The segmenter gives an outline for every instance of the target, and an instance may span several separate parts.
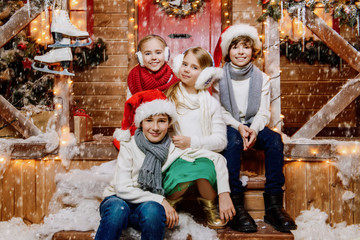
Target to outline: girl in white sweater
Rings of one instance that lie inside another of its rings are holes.
[[[166,93],[169,99],[175,104],[178,115],[178,119],[174,126],[174,133],[172,139],[176,147],[183,149],[207,149],[215,152],[219,152],[223,150],[227,144],[226,135],[226,126],[222,118],[220,104],[209,93],[206,89],[217,76],[221,76],[221,69],[216,69],[212,67],[213,63],[211,55],[204,49],[200,47],[187,49],[182,55],[178,56],[174,59],[174,66],[173,70],[181,81],[170,87]],[[216,177],[224,174],[219,171],[209,159],[200,158],[191,163],[182,159],[177,159],[164,174],[164,185],[169,190],[164,193],[173,205],[181,200],[183,195],[191,185],[196,184],[201,196],[198,200],[208,214],[208,226],[212,228],[224,228],[227,223],[220,220],[215,201],[219,194],[220,214],[222,205],[231,209],[230,219],[232,216],[234,209],[228,193],[221,192],[216,186]]]

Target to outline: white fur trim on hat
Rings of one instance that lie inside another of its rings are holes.
[[[257,49],[261,49],[262,44],[259,38],[257,30],[255,27],[245,24],[238,24],[236,25],[230,26],[221,36],[221,45],[222,55],[225,56],[227,55],[229,49],[228,49],[232,41],[235,37],[242,36],[247,36],[254,40],[254,47]]]
[[[176,107],[173,103],[167,100],[166,100],[157,99],[150,102],[146,102],[140,105],[136,110],[135,115],[134,122],[137,127],[139,127],[141,122],[145,119],[151,116],[159,114],[166,114],[170,116],[171,120],[170,124],[174,123],[177,119]]]
[[[114,133],[113,136],[115,138],[119,141],[129,141],[131,137],[130,131],[129,129],[125,130],[117,128]]]
[[[195,84],[195,88],[199,90],[201,90],[209,88],[213,83],[215,81],[221,78],[223,74],[223,72],[222,68],[208,67],[201,72]]]
[[[180,68],[182,64],[184,58],[184,54],[180,54],[176,56],[173,60],[173,65],[172,69],[176,76],[179,77],[178,75],[179,73]]]

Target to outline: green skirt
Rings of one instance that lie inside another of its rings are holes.
[[[206,158],[199,158],[192,162],[187,161],[180,158],[177,158],[171,165],[163,174],[163,187],[165,191],[165,196],[171,195],[175,192],[189,187],[194,184],[193,181],[199,179],[207,179],[213,187],[215,191],[217,191],[216,178],[216,173],[214,165],[212,161]]]

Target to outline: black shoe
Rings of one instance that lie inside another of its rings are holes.
[[[298,228],[294,221],[285,210],[283,207],[283,194],[274,194],[264,193],[265,212],[264,221],[269,224],[273,226],[277,231],[284,232],[290,232],[290,230],[294,230]]]
[[[245,209],[244,206],[244,193],[237,195],[231,197],[236,211],[236,215],[233,218],[229,223],[230,228],[236,231],[245,232],[256,232],[257,230],[257,226],[254,220],[253,219]]]

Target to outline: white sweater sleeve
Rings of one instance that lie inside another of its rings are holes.
[[[191,136],[191,148],[198,149],[200,148],[209,150],[211,151],[220,152],[225,149],[227,145],[226,126],[222,114],[219,102],[211,96],[211,118],[212,124],[211,135],[199,137],[200,136]]]
[[[254,117],[252,124],[251,123],[250,128],[255,130],[258,135],[259,131],[263,130],[265,126],[269,123],[270,119],[270,82],[269,77],[265,74],[263,72],[263,83],[261,95],[261,100],[259,109],[257,113]]]
[[[116,168],[113,183],[114,181],[114,186],[116,194],[120,198],[130,202],[136,204],[148,201],[155,201],[161,204],[164,198],[163,196],[149,192],[150,191],[145,191],[134,185],[132,178],[134,170],[134,162],[133,155],[126,145],[121,143],[120,151],[118,156]]]

